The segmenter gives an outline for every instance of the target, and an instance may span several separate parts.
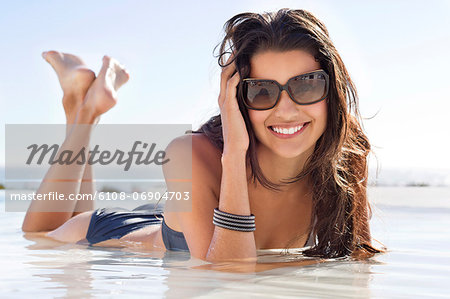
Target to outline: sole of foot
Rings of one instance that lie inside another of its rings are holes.
[[[97,77],[92,84],[87,93],[83,104],[84,108],[93,112],[95,117],[97,117],[111,109],[117,102],[117,90],[129,80],[130,76],[128,72],[123,65],[122,65],[115,59],[108,56],[103,56],[103,65]]]
[[[66,114],[69,115],[75,114],[82,103],[88,89],[95,79],[95,73],[85,65],[81,58],[71,54],[58,52],[59,51],[47,51],[42,53],[42,57],[50,64],[57,74],[60,84],[64,94],[63,99],[63,103]]]

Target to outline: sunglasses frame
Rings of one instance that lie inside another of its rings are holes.
[[[244,88],[244,83],[249,81],[266,82],[271,82],[277,85],[279,89],[278,96],[273,106],[266,108],[254,108],[248,105],[244,97],[243,104],[249,109],[262,111],[271,109],[275,107],[278,103],[281,96],[282,91],[285,90],[289,96],[296,104],[301,105],[309,105],[317,103],[323,100],[328,96],[329,88],[329,77],[327,73],[322,69],[298,75],[293,77],[289,79],[285,85],[282,85],[275,80],[263,79],[257,79],[249,78],[243,79],[242,83]],[[323,74],[325,78],[326,90],[324,96],[318,100],[310,103],[301,103],[297,102],[291,94],[288,88],[289,83],[293,80],[299,77],[312,74],[318,74],[316,73]],[[245,97],[247,95],[242,95]]]

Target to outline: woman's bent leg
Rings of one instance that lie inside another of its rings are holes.
[[[89,88],[95,79],[95,73],[89,69],[82,59],[74,55],[52,51],[42,53],[44,58],[54,69],[58,77],[63,93],[63,105],[66,117],[67,131],[71,130],[69,126],[74,124],[78,110],[81,106]],[[93,176],[91,166],[87,163],[80,186],[79,194],[90,194],[92,197],[96,189],[93,182]],[[94,208],[94,200],[81,200],[76,203],[72,217],[83,212],[93,210]]]
[[[83,148],[89,148],[89,142],[92,126],[77,126],[77,124],[83,124],[92,125],[97,122],[99,116],[113,107],[117,100],[116,95],[117,89],[127,81],[129,76],[122,66],[112,59],[104,56],[103,65],[98,77],[91,85],[83,102],[76,116],[73,127],[69,125],[68,133],[64,142],[57,155],[66,150],[78,152]],[[25,217],[22,227],[23,231],[46,231],[53,230],[59,227],[72,217],[76,202],[72,201],[44,202],[46,201],[33,201],[30,206]],[[73,194],[77,194],[80,190],[82,180],[85,170],[85,165],[79,165],[75,163],[74,165],[61,165],[55,164],[51,166],[39,188],[37,193],[41,193],[58,192],[66,195]],[[55,70],[59,69],[61,71],[60,65],[55,65]],[[59,75],[61,87],[65,86]],[[60,182],[63,178],[64,183]]]
[[[57,163],[52,165],[47,172],[36,193],[42,196],[43,200],[33,200],[30,205],[26,214],[22,227],[23,231],[46,231],[54,229],[61,225],[72,216],[77,201],[71,199],[74,195],[78,194],[84,171],[85,164],[71,163],[64,165]],[[91,126],[87,125],[77,126],[75,125],[60,147],[56,155],[56,160],[66,152],[70,152],[79,153],[88,148],[91,134]],[[48,196],[53,193],[62,195],[61,200],[50,200]],[[87,123],[91,117],[85,117],[81,118]]]
[[[77,113],[83,103],[84,97],[95,78],[95,73],[87,67],[79,57],[69,54],[61,53],[54,51],[49,51],[42,54],[43,58],[50,64],[57,74],[63,93],[63,104],[67,122],[66,137],[66,142],[69,138],[69,130],[73,127]],[[63,203],[67,207],[60,207],[64,211],[50,212],[47,207],[49,203],[42,204],[34,202],[30,206],[24,221],[22,228],[25,231],[45,231],[56,228],[63,223],[73,215],[73,202],[67,201]],[[50,169],[40,187],[37,193],[45,193],[46,191],[55,191],[59,189],[66,195],[79,193],[80,185],[78,176],[71,177],[72,182],[64,183],[56,181],[63,179],[57,176],[64,170],[62,165],[58,171]],[[84,171],[82,167],[80,171],[84,176]],[[54,182],[51,184],[49,180]]]

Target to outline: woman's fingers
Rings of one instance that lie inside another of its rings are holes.
[[[229,65],[223,68],[221,76],[221,88],[219,98],[219,103],[221,115],[224,146],[224,152],[236,153],[241,152],[246,152],[249,145],[249,138],[244,119],[239,109],[237,98],[237,87],[240,81],[240,77],[239,72],[236,71],[236,62],[230,63],[234,57],[232,55],[227,61]]]
[[[239,84],[240,78],[239,74],[237,71],[227,82],[226,91],[225,104],[229,103],[228,104],[234,107],[234,106],[238,107],[237,104],[236,96],[237,90],[237,85]]]
[[[235,62],[234,62],[230,64],[230,63],[234,57],[234,56],[232,53],[229,58],[227,60],[226,64],[227,66],[223,68],[221,76],[223,80],[224,78],[226,82],[231,76],[232,76],[233,72],[236,68],[235,66]]]
[[[227,84],[228,80],[232,77],[233,73],[236,71],[236,67],[234,62],[230,64],[229,64],[230,62],[233,58],[233,53],[228,59],[226,63],[230,65],[228,65],[222,69],[221,78],[220,88],[220,92],[218,102],[219,102],[219,106],[222,106],[223,102],[225,99]]]
[[[239,74],[237,71],[234,75],[225,82],[225,86],[221,91],[219,97],[219,106],[221,110],[226,108],[226,106],[230,107],[238,107],[237,104],[236,96],[237,92],[237,88],[236,88],[239,83]]]

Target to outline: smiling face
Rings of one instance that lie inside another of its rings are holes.
[[[310,105],[298,105],[290,98],[286,91],[282,91],[280,98],[277,104],[274,108],[264,111],[248,110],[250,120],[255,134],[259,142],[264,148],[268,149],[276,155],[283,158],[293,158],[302,156],[305,159],[313,153],[316,142],[324,132],[326,128],[327,118],[327,105],[326,100]],[[320,69],[320,64],[316,61],[312,55],[304,51],[296,50],[281,52],[268,50],[258,53],[251,58],[251,70],[250,77],[256,79],[269,79],[278,81],[282,86],[292,77]],[[307,123],[300,130],[298,129],[305,123]]]

